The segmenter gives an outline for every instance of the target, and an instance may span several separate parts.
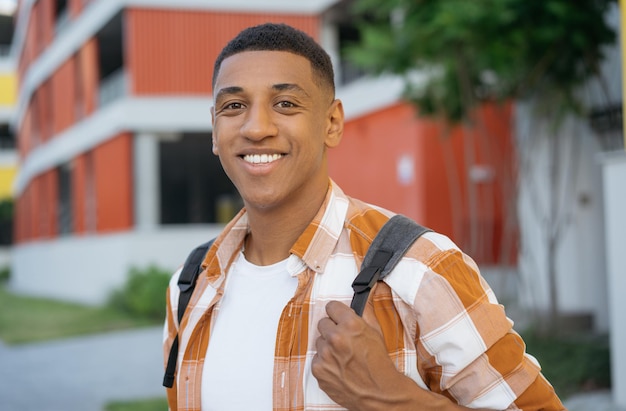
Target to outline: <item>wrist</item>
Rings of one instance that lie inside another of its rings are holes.
[[[468,408],[458,405],[457,403],[445,396],[422,388],[415,383],[412,379],[398,372],[396,377],[386,381],[389,383],[379,391],[379,395],[371,394],[369,399],[365,399],[363,404],[358,409],[362,411],[378,411],[382,410],[389,411],[445,411],[468,410]]]

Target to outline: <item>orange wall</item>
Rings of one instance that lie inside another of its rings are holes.
[[[287,23],[295,26],[318,39],[318,18],[309,16],[233,13],[161,10],[129,9],[125,14],[126,40],[126,65],[132,77],[132,94],[158,94],[162,93],[207,94],[211,93],[211,79],[214,60],[228,40],[246,27],[270,21]]]
[[[391,107],[350,121],[346,123],[341,144],[329,152],[329,169],[331,177],[350,195],[363,200],[395,211],[420,221],[424,221],[424,204],[419,201],[424,189],[423,182],[418,178],[407,184],[400,183],[397,174],[397,163],[404,154],[413,157],[415,168],[420,167],[421,159],[417,140],[410,137],[416,135],[418,126],[412,107],[405,105],[396,105]]]
[[[490,105],[479,110],[477,115],[479,127],[465,130],[460,127],[447,128],[432,120],[417,117],[413,108],[407,104],[398,104],[347,122],[342,143],[329,154],[331,177],[350,195],[413,218],[419,222],[449,236],[480,263],[496,263],[500,259],[503,244],[510,246],[508,264],[514,259],[515,232],[504,230],[505,217],[515,209],[507,209],[502,200],[503,196],[514,201],[513,186],[514,176],[513,149],[511,131],[511,106]],[[493,180],[472,184],[476,196],[477,212],[472,216],[469,211],[469,181],[465,153],[467,149],[472,153],[473,163],[489,167],[495,172]],[[403,184],[398,177],[398,162],[403,155],[414,159],[414,179]],[[477,222],[471,230],[470,220]]]
[[[96,108],[96,102],[98,95],[98,75],[99,77],[97,63],[98,55],[97,42],[95,38],[90,38],[77,53],[77,73],[79,73],[77,80],[77,93],[81,97],[77,97],[81,106],[79,110],[82,115],[90,115]]]
[[[133,224],[132,147],[132,135],[128,133],[123,133],[116,137],[107,141],[94,149],[93,154],[96,192],[97,214],[97,231],[102,232],[122,230],[131,228]]]
[[[73,160],[72,178],[71,182],[73,230],[76,234],[84,233],[88,230],[86,218],[95,211],[87,207],[95,207],[96,229],[99,233],[131,229],[133,222],[132,153],[132,133],[124,133],[98,146],[92,151],[79,156]],[[25,189],[17,200],[16,217],[15,221],[16,243],[32,240],[55,238],[58,234],[58,180],[57,169],[55,168],[36,176]],[[95,192],[95,202],[88,201],[89,192]],[[93,182],[89,177],[93,166]]]
[[[74,59],[69,59],[62,64],[59,68],[52,76],[52,93],[53,123],[53,134],[58,134],[73,124],[75,117],[75,77],[76,73],[74,63]]]
[[[57,232],[57,197],[58,185],[57,181],[56,170],[51,170],[33,179],[29,185],[17,201],[15,224],[15,241],[20,242],[36,239],[41,239],[54,237]]]

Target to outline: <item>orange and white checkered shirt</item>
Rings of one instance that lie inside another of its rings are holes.
[[[465,407],[500,410],[565,410],[552,387],[542,375],[537,361],[525,352],[525,346],[472,259],[465,255],[444,235],[429,231],[418,240],[391,273],[373,289],[370,299],[382,329],[389,355],[399,371],[413,379],[420,387],[445,395]],[[331,181],[326,199],[317,215],[293,246],[288,270],[298,270],[298,285],[295,295],[284,309],[277,329],[273,384],[273,410],[343,410],[319,388],[311,370],[311,362],[314,355],[318,321],[326,316],[324,307],[329,300],[338,300],[350,304],[353,293],[351,286],[369,246],[380,229],[393,213],[348,197]],[[245,209],[227,226],[206,255],[194,293],[180,325],[180,339],[176,381],[173,388],[167,390],[170,410],[200,411],[202,371],[214,316],[219,315],[219,304],[228,270],[241,249],[248,227]],[[164,333],[165,359],[177,332],[178,271],[173,277],[168,290],[167,317]],[[251,340],[241,342],[242,346],[255,343]]]

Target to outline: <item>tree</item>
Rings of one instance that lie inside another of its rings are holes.
[[[416,106],[420,115],[440,118],[449,123],[463,123],[467,127],[477,126],[475,119],[476,108],[486,102],[531,101],[536,118],[549,120],[554,137],[550,143],[553,164],[559,161],[559,141],[556,137],[563,120],[571,115],[583,115],[587,112],[578,91],[585,82],[598,74],[603,55],[603,47],[614,42],[616,36],[605,20],[605,14],[615,0],[540,0],[390,0],[383,2],[375,0],[355,0],[353,6],[361,41],[347,49],[348,58],[358,65],[376,74],[388,72],[405,76],[405,97]],[[559,237],[563,231],[564,220],[557,215],[560,208],[559,195],[552,195],[546,213],[546,233],[549,252],[547,266],[550,288],[548,323],[553,326],[558,313],[555,258]],[[470,216],[477,205],[469,190]],[[551,186],[552,193],[560,192],[559,187]],[[552,172],[552,183],[556,185],[558,180]],[[417,71],[428,75],[416,76]]]

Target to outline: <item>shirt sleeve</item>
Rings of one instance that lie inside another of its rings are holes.
[[[513,322],[507,318],[503,306],[499,304],[491,289],[481,275],[475,263],[458,249],[448,249],[431,254],[426,262],[428,268],[423,275],[415,298],[414,307],[417,314],[419,334],[415,337],[418,354],[418,369],[423,379],[431,390],[447,396],[461,405],[471,408],[503,410],[561,410],[565,409],[552,387],[542,374],[540,366],[536,359],[525,352],[525,342],[513,328]]]
[[[177,283],[181,270],[180,269],[172,276],[166,294],[166,315],[163,332],[163,356],[164,364],[163,369],[165,372],[170,351],[178,331],[177,314],[177,303],[179,295]],[[175,380],[173,388],[166,388],[168,404],[170,410],[177,410],[177,385]]]

